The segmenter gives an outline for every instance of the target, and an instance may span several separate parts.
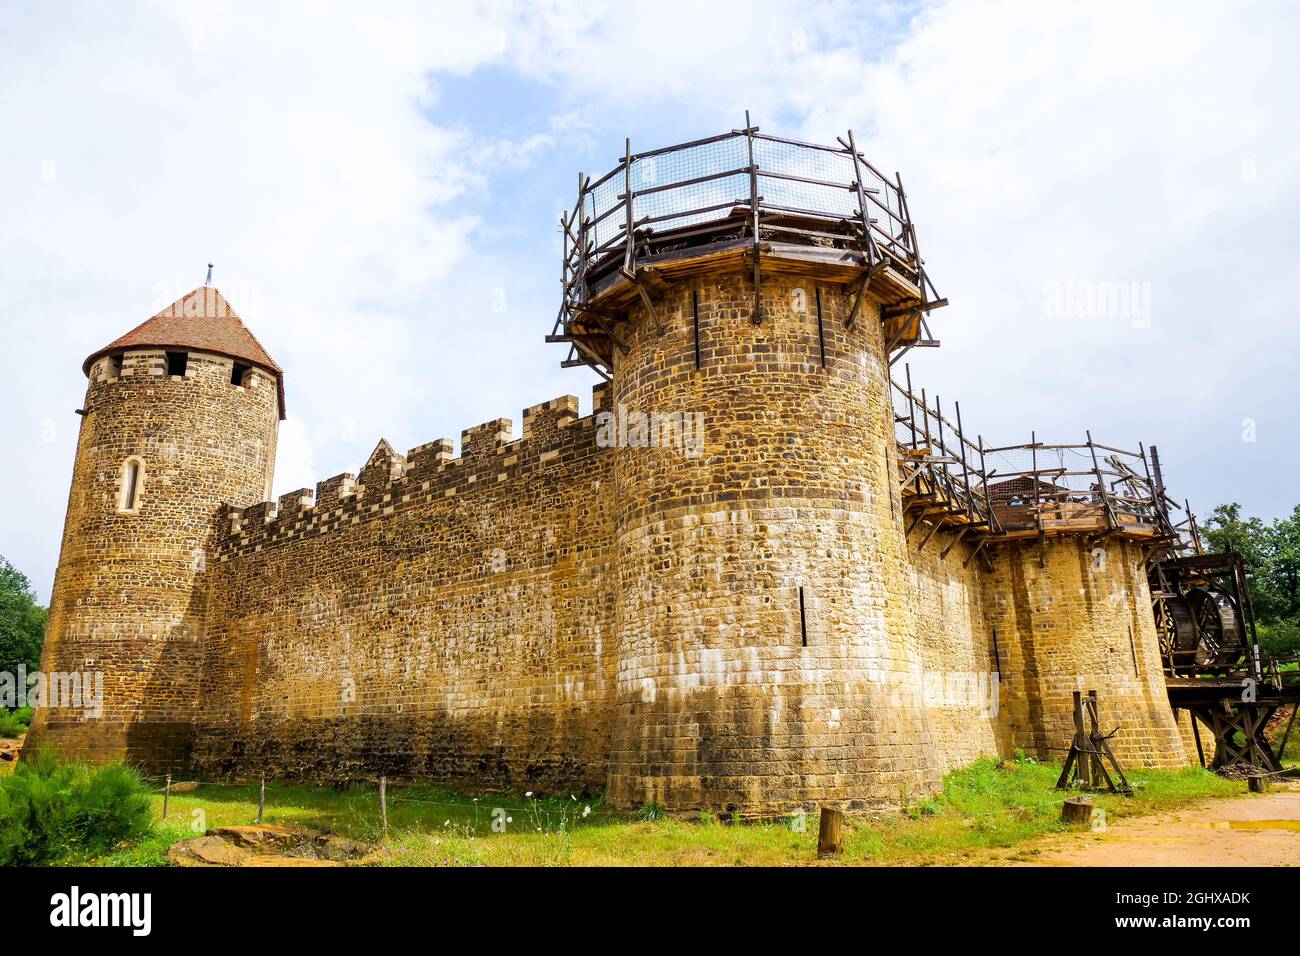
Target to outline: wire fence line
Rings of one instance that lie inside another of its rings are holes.
[[[530,798],[533,802],[523,805],[494,800],[490,795],[485,797],[465,797],[458,800],[439,800],[388,791],[386,777],[381,777],[373,781],[355,782],[350,785],[356,795],[378,800],[381,828],[388,831],[386,804],[411,804],[475,814],[474,829],[478,829],[478,812],[483,811],[489,816],[485,822],[490,826],[493,814],[520,814],[529,822],[540,823],[545,818],[547,830],[555,817],[564,825],[580,822],[590,823],[598,819],[610,819],[623,816],[607,809],[600,803],[570,794],[567,803],[563,797]],[[257,790],[259,806],[258,823],[262,821],[267,793],[290,794],[305,788],[332,789],[333,783],[281,782],[269,783],[264,779],[249,781],[179,781],[167,776],[141,775],[141,780],[163,785],[157,789],[164,795],[163,818],[167,817],[169,800],[175,796],[191,796],[198,788],[217,787],[250,789]],[[193,789],[178,791],[173,788],[182,783],[198,785]],[[553,801],[561,801],[560,808],[554,805]],[[423,786],[411,783],[412,788]]]

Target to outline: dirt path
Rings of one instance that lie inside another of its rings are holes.
[[[1283,866],[1300,864],[1300,784],[1287,782],[1265,794],[1207,800],[1176,811],[1146,817],[1122,819],[1108,825],[1104,831],[1061,834],[990,855],[989,863],[1009,865],[1078,866]]]

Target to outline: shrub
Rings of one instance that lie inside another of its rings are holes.
[[[0,710],[0,737],[18,737],[26,733],[32,720],[32,708],[26,707],[10,712]]]
[[[1290,621],[1281,621],[1274,624],[1260,624],[1257,628],[1261,648],[1266,655],[1284,657],[1300,653],[1300,625]]]
[[[149,789],[134,770],[118,763],[95,768],[77,764],[61,764],[52,752],[44,749],[24,758],[11,775],[0,779],[0,866],[27,865],[59,862],[72,857],[84,859],[103,853],[124,842],[141,838],[151,827]]]

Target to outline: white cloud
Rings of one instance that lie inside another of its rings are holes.
[[[317,16],[295,5],[214,5],[80,8],[76,17],[9,8],[0,18],[0,119],[7,134],[0,150],[0,204],[9,227],[0,234],[0,304],[7,321],[30,320],[30,351],[9,350],[2,361],[7,390],[18,396],[9,472],[41,506],[32,514],[7,517],[1,546],[48,590],[75,433],[74,409],[85,386],[77,371],[84,356],[201,282],[207,261],[216,261],[216,283],[288,373],[288,410],[275,486],[282,492],[325,476],[313,470],[359,463],[380,433],[407,432],[439,385],[470,390],[474,369],[445,359],[463,347],[464,326],[436,309],[487,312],[486,291],[479,306],[466,303],[492,266],[472,254],[477,217],[447,206],[467,191],[486,191],[493,171],[520,154],[428,120],[437,103],[431,72],[465,73],[500,56],[507,13],[446,8],[431,16],[416,5],[398,5],[377,17],[354,5]],[[35,470],[26,456],[47,417],[59,426]],[[540,134],[522,145],[533,155],[549,141]]]

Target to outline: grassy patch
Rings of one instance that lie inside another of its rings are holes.
[[[33,712],[32,708],[26,707],[11,711],[0,708],[0,738],[17,738],[26,733],[32,720]]]
[[[579,796],[467,796],[427,787],[389,787],[389,835],[381,833],[377,788],[370,785],[347,789],[268,784],[265,821],[295,823],[381,845],[371,862],[395,865],[789,865],[815,862],[816,816],[762,824],[741,824],[707,815],[694,823],[667,817],[656,806],[625,815],[606,810],[598,800]],[[1062,830],[1058,818],[1063,795],[1053,789],[1060,768],[1027,760],[999,762],[988,759],[948,775],[940,793],[885,821],[852,820],[840,864],[958,864],[987,849],[1011,847],[1036,836]],[[168,822],[157,825],[143,841],[100,858],[104,865],[160,865],[170,844],[215,826],[250,823],[256,816],[257,786],[204,785],[195,791],[170,797]],[[1111,820],[1173,808],[1199,798],[1243,793],[1244,783],[1223,780],[1198,768],[1174,772],[1139,771],[1129,774],[1138,791],[1134,797],[1093,797]],[[161,793],[151,797],[156,820],[161,814]]]
[[[652,819],[644,812],[633,819],[604,816],[561,832],[491,834],[485,837],[455,826],[433,833],[408,830],[391,838],[383,860],[398,864],[585,865],[785,865],[813,862],[815,855],[816,819],[795,820],[755,825],[731,824],[711,817],[692,823],[666,818]],[[1011,846],[1035,836],[1063,829],[1058,819],[1063,795],[1053,789],[1060,768],[1029,761],[1000,762],[987,760],[948,775],[941,792],[896,817],[873,822],[855,819],[847,836],[843,864],[916,864],[957,862],[982,849]],[[1242,793],[1245,787],[1194,768],[1176,772],[1147,771],[1130,775],[1138,789],[1135,797],[1094,797],[1112,820],[1174,807],[1202,797]]]
[[[1286,741],[1285,751],[1277,754],[1284,767],[1290,767],[1300,764],[1300,718],[1297,718]],[[1276,752],[1280,748],[1286,729],[1286,723],[1284,720],[1271,735],[1270,742]],[[1286,713],[1286,718],[1290,719],[1290,714]]]
[[[1058,821],[1063,794],[1053,789],[1061,768],[1031,760],[999,761],[985,760],[946,776],[942,793],[910,809],[905,817],[856,828],[846,840],[845,861],[884,863],[921,863],[958,862],[978,851],[1012,846],[1036,836],[1068,829]],[[1207,796],[1222,796],[1245,792],[1243,784],[1224,780],[1197,767],[1176,771],[1135,771],[1128,775],[1137,792],[1129,797],[1093,794],[1094,803],[1112,820],[1164,810]]]

